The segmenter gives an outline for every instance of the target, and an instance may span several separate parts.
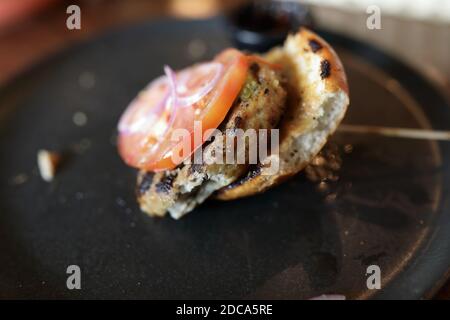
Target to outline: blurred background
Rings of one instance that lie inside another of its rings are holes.
[[[155,18],[169,16],[187,19],[196,19],[205,18],[219,14],[225,15],[248,2],[244,0],[84,0],[76,1],[54,0],[0,0],[0,85],[34,62],[76,41],[93,36],[109,28]],[[307,5],[314,19],[314,25],[323,29],[330,29],[373,44],[413,66],[450,93],[450,0],[297,0]],[[69,30],[64,26],[67,18],[66,9],[71,4],[78,4],[82,11],[82,30]],[[366,20],[369,15],[366,11],[369,5],[376,5],[382,10],[381,30],[369,30],[366,26]]]
[[[37,62],[68,46],[111,29],[126,25],[164,17],[173,17],[183,19],[202,19],[218,15],[228,16],[250,2],[245,0],[84,0],[76,1],[54,0],[0,0],[0,88],[16,76]],[[304,4],[310,18],[307,23],[314,28],[334,31],[371,44],[400,59],[423,74],[450,97],[450,0],[296,0]],[[72,4],[78,4],[81,9],[81,30],[68,30],[66,26],[67,7]],[[381,29],[369,30],[366,25],[366,20],[372,11],[368,13],[367,8],[373,4],[381,9]],[[440,298],[450,298],[450,283],[436,296]],[[265,1],[253,1],[259,4]]]

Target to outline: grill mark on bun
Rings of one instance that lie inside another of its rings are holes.
[[[256,165],[249,170],[248,178],[251,179],[255,177],[261,173],[261,167],[258,165]]]
[[[258,165],[251,165],[247,174],[247,175],[240,179],[230,184],[223,189],[231,189],[235,187],[239,186],[252,179],[259,175],[261,172],[261,167]]]
[[[139,196],[141,196],[147,192],[150,188],[153,180],[153,173],[147,172],[144,174],[143,175],[141,181],[137,189],[137,192]]]
[[[323,48],[322,47],[322,46],[317,40],[313,39],[309,39],[309,43],[308,41],[309,46],[311,49],[313,53],[315,53]]]
[[[236,116],[235,120],[234,118],[234,127],[237,129],[241,128],[242,122],[243,119],[239,116]]]
[[[328,78],[330,76],[331,72],[331,67],[330,62],[326,59],[325,59],[321,61],[320,70],[320,75],[322,79]]]
[[[177,175],[170,174],[165,176],[161,179],[161,181],[156,184],[155,187],[156,192],[161,193],[169,193],[172,188],[172,185],[176,176]]]

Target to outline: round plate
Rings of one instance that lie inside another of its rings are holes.
[[[193,22],[166,20],[144,24],[109,34],[60,54],[32,69],[0,92],[0,249],[2,260],[0,267],[0,298],[15,298],[308,298],[324,293],[344,294],[349,298],[427,298],[443,281],[450,264],[449,164],[450,144],[358,134],[336,133],[329,145],[343,161],[340,170],[334,173],[338,180],[317,186],[302,174],[264,194],[232,202],[209,201],[181,220],[149,218],[139,211],[134,194],[136,172],[123,164],[116,151],[115,142],[116,124],[127,103],[152,79],[163,73],[163,65],[168,64],[176,69],[211,57],[229,44],[221,20]],[[447,129],[450,122],[450,108],[436,90],[420,76],[399,62],[370,47],[336,35],[324,34],[340,55],[347,71],[351,94],[351,103],[345,123]],[[36,165],[36,154],[39,149],[57,150],[65,155],[65,160],[52,183],[44,182],[39,176]],[[68,290],[66,285],[68,265],[78,265],[81,269],[81,290]],[[381,290],[368,290],[366,273],[368,265],[378,265],[381,271]]]

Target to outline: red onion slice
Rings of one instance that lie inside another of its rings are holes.
[[[166,138],[176,125],[183,127],[187,122],[194,121],[195,114],[208,104],[208,100],[200,106],[198,102],[203,100],[216,87],[225,68],[221,63],[213,62],[206,62],[180,71],[176,73],[168,66],[164,66],[165,75],[158,78],[150,83],[130,104],[119,121],[118,127],[121,144],[121,153],[125,153],[129,163],[133,163],[136,167],[141,167],[150,162],[161,158],[172,149],[176,143]],[[180,108],[185,108],[182,114]],[[138,152],[139,156],[133,154]]]
[[[185,107],[192,106],[203,98],[214,89],[223,72],[223,64],[215,62],[209,62],[196,65],[194,70],[182,71],[177,74],[168,66],[164,66],[165,75],[158,78],[151,82],[131,103],[119,121],[118,129],[120,133],[128,134],[138,132],[148,131],[152,126],[161,116],[164,110],[170,105],[170,116],[168,124],[164,134],[171,128],[175,120],[178,107]],[[153,90],[157,90],[156,86],[166,86],[169,88],[165,94],[157,99],[150,97],[146,98],[147,94],[151,95]],[[193,80],[192,75],[206,76],[205,79],[194,79],[195,80],[204,80],[198,87],[193,87],[189,82]]]
[[[166,128],[162,137],[164,137],[168,130],[172,127],[177,113],[178,105],[177,88],[176,75],[175,73],[169,66],[165,65],[164,67],[164,71],[167,77],[169,84],[170,91],[169,89],[170,95],[169,99],[167,102],[171,107],[169,121],[168,119],[168,124]]]
[[[164,107],[161,112],[161,114],[164,110],[169,109],[169,120],[165,123],[163,128],[161,132],[157,136],[159,141],[163,141],[169,130],[173,125],[177,112],[177,108],[176,81],[176,77],[175,73],[169,66],[165,65],[164,68],[165,76],[163,77],[164,81],[168,82],[168,95],[164,102]],[[156,143],[151,146],[146,155],[140,160],[140,164],[146,163],[149,157],[153,155],[160,146],[160,143]],[[164,122],[160,114],[158,118],[155,124],[156,124],[160,121]],[[153,132],[157,128],[153,127],[148,129]],[[143,140],[142,142],[144,147],[146,142]]]
[[[178,102],[180,106],[189,106],[193,105],[199,101],[214,89],[223,72],[223,64],[216,62],[211,62],[207,63],[203,63],[195,67],[198,70],[195,70],[188,72],[181,71],[177,76],[177,88]],[[205,75],[212,74],[212,78],[210,79],[206,78],[204,83],[197,88],[189,88],[189,81],[192,81],[191,75],[194,74]]]

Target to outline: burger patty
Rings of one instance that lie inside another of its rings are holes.
[[[136,191],[139,204],[142,210],[152,216],[164,216],[168,211],[173,218],[177,219],[190,211],[216,191],[240,178],[248,172],[249,164],[195,164],[186,161],[175,169],[156,173],[141,171],[138,174]],[[264,64],[255,62],[250,65],[246,80],[244,85],[229,111],[226,118],[218,129],[224,134],[224,139],[236,139],[230,134],[236,129],[269,129],[276,128],[284,111],[286,99],[285,82],[281,74]],[[211,148],[218,148],[223,147],[223,141],[218,140],[203,144],[203,160],[211,155]],[[248,141],[245,146],[245,151],[248,155]]]

